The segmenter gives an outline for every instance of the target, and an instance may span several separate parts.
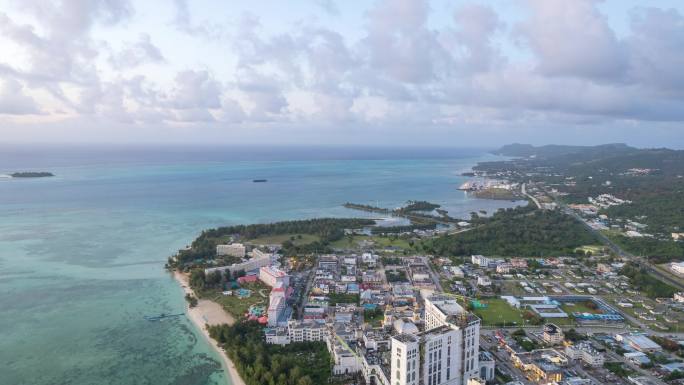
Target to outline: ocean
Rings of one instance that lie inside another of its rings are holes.
[[[412,199],[439,203],[453,216],[467,218],[472,211],[484,210],[491,212],[517,203],[474,199],[456,188],[468,178],[459,175],[479,161],[499,159],[483,149],[435,148],[250,147],[58,146],[1,145],[0,150],[0,175],[18,171],[51,171],[57,176],[49,178],[23,179],[0,178],[0,383],[6,385],[221,384],[228,382],[214,351],[185,317],[155,322],[145,321],[144,315],[183,312],[184,302],[181,289],[163,267],[167,257],[190,242],[202,229],[223,225],[316,217],[369,215],[341,207],[345,201],[395,208]],[[252,179],[268,179],[267,183],[253,183]]]

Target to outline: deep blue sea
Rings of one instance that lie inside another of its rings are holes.
[[[348,201],[396,208],[410,199],[438,202],[454,216],[468,217],[470,212],[483,209],[490,212],[515,203],[474,199],[455,189],[467,179],[459,175],[479,161],[498,159],[482,149],[422,148],[255,147],[174,147],[36,146],[0,145],[0,175],[16,171],[50,171],[57,175],[53,178],[21,179],[0,178],[0,384],[54,385],[159,384],[226,384],[218,357],[185,318],[153,323],[144,320],[143,315],[182,312],[184,304],[180,288],[162,268],[168,256],[191,241],[203,229],[221,225],[328,216],[364,216],[340,206]],[[268,183],[252,183],[253,179],[267,179]]]

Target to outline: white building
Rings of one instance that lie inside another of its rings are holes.
[[[451,266],[450,269],[451,273],[453,274],[455,278],[464,278],[465,275],[463,270],[459,267],[457,266]]]
[[[321,324],[312,322],[306,323],[295,321],[290,321],[288,324],[288,335],[291,342],[320,341],[324,341],[329,334],[327,327]]]
[[[674,294],[674,299],[675,301],[680,303],[684,302],[684,292],[678,292]]]
[[[488,267],[491,262],[491,259],[483,256],[481,255],[471,255],[471,263],[475,265],[477,265],[481,267]]]
[[[284,288],[280,288],[274,288],[271,292],[269,298],[269,304],[267,312],[268,316],[268,326],[272,327],[275,326],[283,326],[278,324],[281,318],[287,307]],[[282,320],[282,322],[287,322],[287,320]]]
[[[640,352],[652,352],[661,351],[663,348],[645,335],[641,334],[634,334],[626,333],[624,334],[616,334],[615,339],[619,342],[623,342]]]
[[[284,287],[289,287],[289,276],[283,271],[273,266],[265,266],[260,268],[259,279],[267,285],[271,287],[277,287],[281,282]]]
[[[684,262],[672,262],[670,266],[671,270],[676,273],[682,275],[684,275]]]
[[[512,268],[512,265],[509,263],[501,263],[496,266],[496,272],[500,274],[509,274]]]
[[[391,337],[391,355],[390,384],[395,385],[419,385],[419,380],[420,350],[419,337],[409,334],[402,334]]]
[[[495,376],[495,360],[494,356],[490,353],[485,351],[479,352],[479,379],[483,380],[483,382],[490,381],[494,380]]]
[[[478,276],[477,283],[478,286],[491,286],[492,283],[490,279],[486,276]]]
[[[554,345],[559,344],[564,341],[564,335],[561,328],[554,324],[546,324],[543,329],[542,340],[548,344]]]
[[[443,326],[448,326],[457,331],[458,338],[456,342],[457,352],[451,358],[460,361],[457,363],[458,371],[458,381],[453,383],[459,385],[467,383],[467,380],[479,376],[479,343],[480,319],[469,313],[452,298],[442,295],[434,295],[425,299],[425,330],[428,331]]]
[[[244,245],[240,243],[234,243],[230,244],[224,244],[216,246],[216,254],[219,256],[232,256],[240,258],[244,258],[246,254],[246,249]]]
[[[576,360],[581,360],[585,364],[592,367],[599,367],[603,366],[605,359],[603,354],[595,349],[587,342],[584,342],[574,345],[567,346],[565,350],[566,355],[571,359]]]
[[[213,272],[218,271],[222,272],[227,271],[233,273],[237,271],[243,271],[247,272],[256,270],[269,265],[273,262],[274,256],[273,254],[265,253],[257,250],[252,253],[252,258],[246,261],[239,263],[233,264],[228,266],[224,266],[205,269],[205,276]]]

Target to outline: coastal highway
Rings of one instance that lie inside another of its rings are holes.
[[[581,223],[601,240],[606,245],[618,255],[626,258],[637,264],[640,267],[646,270],[651,275],[667,283],[681,291],[684,291],[684,283],[682,280],[666,274],[656,268],[644,257],[634,255],[625,251],[603,234],[590,226],[574,211],[562,205],[565,213],[571,216]]]
[[[522,183],[521,188],[521,193],[525,196],[526,196],[535,203],[536,207],[540,209],[542,208],[541,205],[537,199],[531,195],[526,192],[526,184],[524,183]]]

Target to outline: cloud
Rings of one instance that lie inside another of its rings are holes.
[[[9,115],[17,115],[40,114],[41,112],[39,107],[33,98],[25,94],[23,85],[14,79],[5,79],[0,85],[0,114]]]
[[[137,42],[131,43],[129,42],[125,44],[123,49],[119,52],[111,55],[109,59],[110,63],[117,69],[133,68],[146,63],[163,63],[165,59],[159,48],[152,43],[150,35],[146,33],[141,33]]]
[[[212,75],[206,70],[197,71],[187,70],[178,73],[175,78],[175,86],[167,101],[168,106],[180,110],[200,108],[201,109],[216,109],[221,107],[221,101],[222,87],[220,83],[214,79]]]
[[[365,3],[359,11],[358,28],[351,33],[328,21],[338,17],[351,17],[346,3],[343,16],[333,0],[313,0],[313,17],[278,15],[285,21],[276,24],[266,9],[257,16],[236,5],[211,15],[187,0],[174,0],[170,25],[166,13],[161,22],[140,25],[132,3],[107,0],[40,1],[32,0],[0,12],[0,44],[9,40],[17,57],[0,58],[4,113],[51,113],[55,111],[127,125],[204,125],[236,130],[256,126],[279,126],[283,130],[307,128],[362,132],[364,127],[383,133],[404,129],[438,133],[469,127],[524,127],[526,123],[556,127],[560,124],[598,126],[684,121],[684,73],[684,18],[678,10],[653,7],[638,7],[623,15],[626,26],[617,34],[613,27],[615,15],[603,15],[599,0],[523,0],[521,17],[506,16],[495,4],[467,3],[455,5],[419,0],[381,0]],[[16,100],[8,100],[7,94],[17,94]],[[155,43],[163,43],[164,53]]]
[[[527,0],[532,16],[517,27],[520,35],[536,56],[538,69],[543,74],[553,76],[577,76],[591,79],[618,78],[622,76],[626,68],[626,54],[624,48],[608,24],[606,19],[596,8],[597,0],[576,0],[572,1],[556,0]]]

